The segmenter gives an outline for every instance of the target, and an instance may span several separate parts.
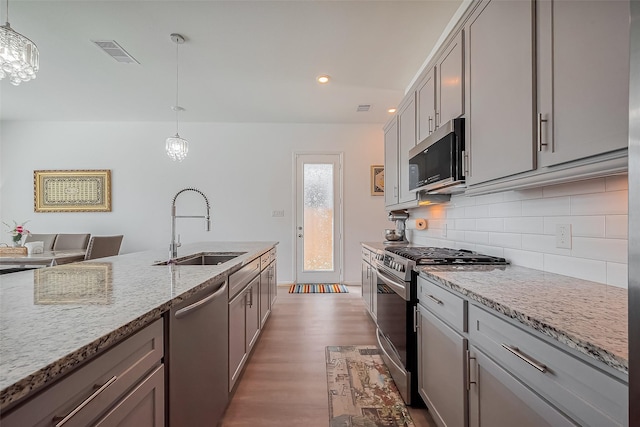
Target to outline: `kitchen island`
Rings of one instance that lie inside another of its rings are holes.
[[[243,253],[222,265],[152,265],[168,259],[167,250],[154,250],[5,275],[0,280],[0,409],[3,413],[128,337],[159,319],[174,306],[232,274],[273,248],[278,242],[204,242],[184,245],[179,249],[178,257],[204,252]]]

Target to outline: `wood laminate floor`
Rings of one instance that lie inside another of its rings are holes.
[[[325,360],[325,347],[329,345],[364,345],[376,343],[374,324],[366,312],[360,293],[360,287],[349,287],[349,294],[288,294],[288,287],[279,287],[277,301],[238,385],[221,423],[222,427],[249,426],[256,427],[281,426],[328,427],[329,419]],[[409,408],[416,427],[436,427],[427,410]]]

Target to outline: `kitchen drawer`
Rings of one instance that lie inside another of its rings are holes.
[[[163,355],[163,320],[159,319],[104,353],[88,362],[67,376],[47,388],[7,414],[3,414],[0,424],[4,427],[22,426],[53,426],[75,411],[64,424],[65,427],[91,425],[136,385],[155,367],[160,366]]]
[[[276,256],[276,252],[275,249],[272,249],[267,252],[261,255],[260,259],[261,269],[263,269],[267,267],[271,262],[275,260]]]
[[[600,427],[625,425],[628,405],[628,385],[561,349],[559,342],[557,347],[537,336],[537,332],[532,329],[526,330],[481,308],[470,304],[469,311],[469,339],[526,385],[538,393],[582,426],[595,426]]]
[[[260,272],[261,266],[261,258],[257,257],[246,264],[239,270],[229,276],[229,299],[233,298],[240,291]]]
[[[427,308],[441,319],[459,331],[463,332],[467,331],[466,311],[467,301],[451,292],[439,286],[420,276],[417,281],[418,289],[418,299],[420,304]]]

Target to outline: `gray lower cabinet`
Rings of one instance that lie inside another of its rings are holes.
[[[149,427],[160,427],[165,425],[164,366],[162,362],[164,354],[164,333],[163,320],[159,319],[107,351],[86,363],[59,381],[50,386],[18,406],[2,413],[0,424],[4,427],[44,426],[61,425],[65,426],[114,425]]]
[[[274,255],[274,259],[271,263],[269,267],[270,287],[270,307],[273,308],[277,298],[277,264]]]
[[[246,336],[247,324],[246,307],[248,299],[247,292],[243,291],[237,295],[230,301],[228,306],[229,326],[229,391],[232,390],[244,366],[247,356],[247,343]]]
[[[419,392],[438,426],[461,427],[466,426],[467,410],[465,383],[466,376],[465,353],[467,346],[467,339],[439,319],[422,305],[418,303],[418,345],[419,375],[418,384]]]
[[[266,268],[261,271],[260,276],[259,296],[260,322],[260,327],[264,326],[268,317],[270,313],[271,308],[270,293],[271,289],[270,278],[270,268]]]
[[[246,352],[249,353],[253,347],[259,335],[261,329],[260,308],[260,277],[258,276],[252,280],[247,288],[247,294],[246,309],[245,313],[246,317]]]
[[[469,427],[552,427],[573,426],[577,425],[516,379],[510,374],[474,346],[470,344],[469,349],[470,366],[469,381]]]

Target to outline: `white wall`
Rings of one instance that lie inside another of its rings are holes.
[[[512,191],[474,197],[454,196],[449,203],[413,209],[407,223],[409,239],[416,244],[469,249],[492,255],[506,257],[512,264],[623,287],[627,287],[628,215],[628,188],[627,175],[582,181],[521,191]],[[556,225],[560,224],[571,224],[573,237],[571,250],[556,248]],[[415,218],[428,218],[428,230],[415,230]],[[446,237],[442,235],[446,226]]]
[[[360,241],[382,241],[384,228],[389,228],[383,198],[370,195],[370,165],[384,163],[382,125],[249,124],[183,123],[180,129],[181,135],[190,141],[189,156],[181,163],[173,163],[164,152],[164,139],[175,132],[171,123],[109,122],[8,122],[0,123],[0,218],[5,222],[29,220],[28,227],[32,232],[44,233],[87,232],[98,235],[125,234],[121,253],[167,247],[170,239],[170,206],[173,195],[182,188],[192,186],[199,188],[208,196],[212,205],[212,232],[206,233],[200,220],[179,220],[177,228],[183,243],[206,240],[227,241],[278,241],[278,282],[290,282],[294,279],[293,252],[293,152],[344,152],[344,176],[345,282],[360,282]],[[110,169],[112,173],[112,213],[35,213],[33,209],[33,171],[41,169]],[[178,214],[199,214],[204,211],[203,202],[195,193],[184,193],[179,199]],[[272,210],[285,210],[285,218],[271,218]],[[8,242],[9,236],[3,226],[1,241]]]

